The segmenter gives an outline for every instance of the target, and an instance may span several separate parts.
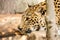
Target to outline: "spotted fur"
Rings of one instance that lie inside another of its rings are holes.
[[[22,33],[31,33],[33,31],[46,30],[45,20],[46,10],[46,3],[45,2],[41,2],[40,4],[32,6],[29,6],[29,10],[28,8],[25,12],[25,14],[23,14],[22,19],[23,22],[21,27],[20,25],[18,28]]]
[[[56,24],[60,25],[60,0],[54,0],[55,9],[56,15]]]

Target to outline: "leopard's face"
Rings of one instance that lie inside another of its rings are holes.
[[[34,31],[45,30],[46,30],[45,21],[44,16],[46,12],[46,8],[42,7],[45,5],[40,6],[42,5],[41,4],[37,5],[37,8],[36,6],[28,8],[30,9],[26,11],[28,12],[25,12],[25,14],[23,14],[22,19],[23,23],[22,21],[22,26],[19,26],[18,28],[23,34],[30,33]],[[43,15],[41,14],[43,13]],[[43,11],[44,11],[45,12],[43,12]]]
[[[45,30],[46,32],[46,29],[44,17],[41,17],[41,14],[37,13],[27,13],[29,14],[24,14],[23,17],[23,25],[18,27],[19,30],[24,34],[30,33],[34,31]]]
[[[28,14],[24,14],[23,17],[23,23],[22,27],[19,27],[21,31],[25,31],[23,32],[26,33],[24,32],[29,33],[33,31],[39,31],[40,27],[39,20],[40,18],[37,14],[33,13],[26,13]]]

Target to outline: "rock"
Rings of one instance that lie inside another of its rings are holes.
[[[28,4],[28,5],[32,6],[40,3],[40,2],[44,2],[46,0],[26,0]]]
[[[46,31],[35,31],[37,32],[32,32],[32,35],[33,33],[36,37],[36,39],[34,40],[46,40]]]
[[[18,12],[22,12],[26,11],[27,8],[28,10],[28,5],[26,1],[22,0],[17,0],[16,3],[16,7],[15,11]]]
[[[27,40],[27,36],[23,35],[20,39],[21,40]]]

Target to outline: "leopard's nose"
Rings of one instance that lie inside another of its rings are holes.
[[[27,33],[31,33],[32,32],[29,28],[26,32]]]

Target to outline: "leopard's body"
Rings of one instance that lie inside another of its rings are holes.
[[[56,15],[56,20],[57,18],[56,23],[58,25],[60,25],[60,0],[54,0],[55,9]]]

